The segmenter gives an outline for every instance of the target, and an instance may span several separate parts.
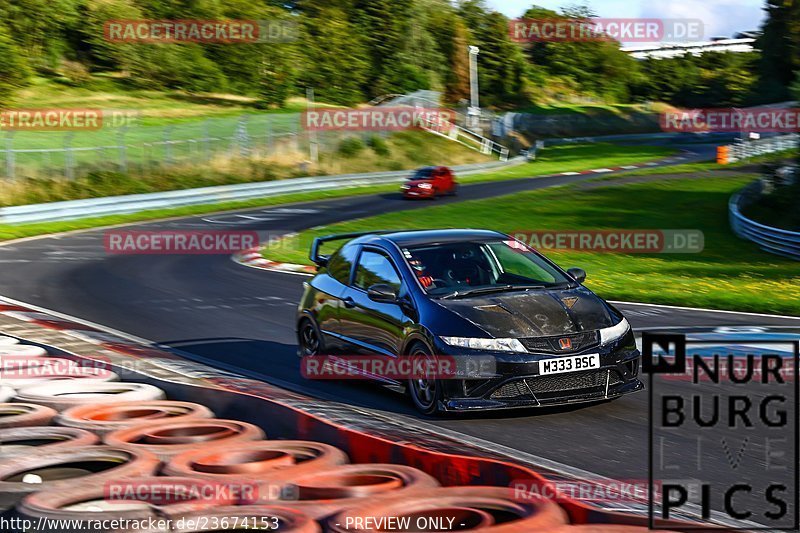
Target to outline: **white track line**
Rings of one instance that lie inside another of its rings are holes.
[[[746,312],[740,312],[725,310],[720,310],[701,308],[696,308],[675,306],[635,302],[609,301],[610,303],[615,304],[637,306],[642,306],[675,310],[691,311],[695,311],[715,313],[745,316],[751,316],[767,318],[787,319],[792,320],[800,320],[800,317],[792,316],[766,314]]]

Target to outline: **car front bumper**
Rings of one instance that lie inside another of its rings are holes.
[[[423,189],[414,188],[410,189],[403,189],[402,191],[405,198],[414,199],[421,198],[426,199],[431,198],[435,196],[435,192],[431,189]]]
[[[490,353],[474,350],[470,355],[493,358],[494,364],[493,372],[474,379],[447,379],[440,382],[443,388],[442,408],[446,411],[465,411],[541,407],[607,400],[643,390],[645,385],[638,379],[641,363],[641,354],[636,347],[633,333],[629,332],[625,337],[607,346],[598,346],[575,353],[561,355],[543,354]],[[539,375],[539,363],[543,360],[589,354],[600,354],[600,367],[595,369],[548,375]],[[443,355],[465,355],[465,350],[456,351],[453,347],[442,345],[437,347]]]

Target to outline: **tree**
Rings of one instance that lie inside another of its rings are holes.
[[[6,105],[15,91],[25,85],[29,75],[29,71],[26,59],[12,40],[7,29],[0,23],[0,106]]]
[[[65,37],[67,29],[79,23],[78,12],[78,0],[3,0],[0,4],[0,19],[31,66],[38,70],[46,71],[54,68],[58,65],[60,56],[70,47]]]
[[[455,104],[470,97],[470,71],[468,51],[468,34],[466,29],[460,20],[456,20],[453,27],[452,36],[449,45],[448,55],[449,71],[446,79],[444,96],[446,101]]]
[[[789,97],[789,87],[795,77],[796,73],[800,71],[800,0],[768,0],[766,9],[767,17],[762,28],[763,33],[758,42],[758,46],[762,53],[759,67],[761,100],[765,102],[780,100],[784,100]]]
[[[352,105],[363,101],[365,96],[362,89],[366,83],[369,65],[366,51],[357,32],[344,11],[337,8],[320,8],[317,17],[302,16],[302,41],[303,59],[302,74],[299,79],[300,85],[314,87],[319,100],[337,104]]]
[[[367,54],[369,65],[364,91],[368,96],[373,97],[391,93],[406,92],[430,88],[437,70],[441,70],[442,59],[427,26],[426,14],[418,0],[414,1],[378,0],[354,0],[351,12],[351,18],[361,35]]]
[[[482,0],[467,0],[459,5],[459,13],[471,32],[473,42],[468,43],[479,46],[480,54],[478,59],[480,88],[483,105],[507,107],[527,102],[530,98],[528,87],[529,68],[522,49],[512,41],[508,32],[508,19],[499,13],[489,11]]]
[[[612,39],[571,42],[539,42],[526,45],[527,55],[531,62],[542,69],[549,78],[561,78],[575,86],[578,91],[617,101],[628,101],[636,85],[642,82],[639,65],[636,60],[620,50],[620,43]],[[570,21],[574,23],[589,23],[591,18],[595,17],[595,13],[585,6],[566,8],[561,13],[535,6],[525,12],[524,18],[539,21],[549,20]]]

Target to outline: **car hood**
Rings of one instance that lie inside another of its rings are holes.
[[[420,184],[427,183],[432,183],[432,180],[428,180],[422,179],[420,180],[410,180],[406,181],[406,184],[412,186],[419,186]]]
[[[477,326],[496,338],[518,338],[561,335],[595,330],[614,326],[619,320],[616,311],[608,304],[587,289],[581,287],[576,289],[554,290],[538,290],[526,292],[513,292],[451,300],[437,300],[438,304]]]

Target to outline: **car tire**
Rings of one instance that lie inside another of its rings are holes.
[[[324,353],[324,345],[321,332],[315,321],[309,317],[305,317],[299,322],[298,331],[298,356],[303,357],[316,356]]]
[[[442,414],[441,404],[443,397],[443,389],[441,380],[434,378],[417,379],[411,378],[408,381],[407,390],[413,404],[416,409],[424,415],[435,416]],[[408,355],[412,357],[416,357],[433,358],[432,351],[424,344],[419,342],[412,345]]]
[[[29,494],[17,506],[17,511],[23,519],[54,523],[71,523],[75,532],[93,530],[92,526],[103,520],[121,522],[128,521],[132,522],[155,523],[168,517],[194,513],[208,512],[220,506],[234,506],[238,501],[234,490],[212,482],[190,478],[160,476],[156,477],[146,476],[108,481],[101,484],[84,483],[78,482],[68,490],[46,490]],[[194,493],[198,497],[185,497]]]
[[[246,442],[229,445],[217,446],[212,450],[200,448],[182,453],[173,457],[164,467],[163,473],[167,475],[202,478],[218,481],[236,480],[245,477],[262,477],[281,474],[301,475],[349,463],[347,455],[340,449],[326,444],[304,441],[265,440],[256,442]]]
[[[237,443],[264,440],[266,436],[262,429],[255,425],[234,420],[210,419],[199,419],[180,422],[164,422],[138,425],[112,432],[104,436],[103,440],[105,444],[123,449],[136,450],[144,450],[155,455],[164,462],[181,453],[198,449],[204,449]]]
[[[367,531],[361,527],[349,528],[341,525],[363,523],[366,516],[376,520],[401,515],[410,519],[413,525],[421,517],[437,516],[450,518],[462,526],[459,530],[490,531],[499,533],[534,532],[551,532],[568,524],[568,514],[556,502],[539,495],[517,496],[512,489],[505,487],[481,486],[435,488],[409,495],[388,496],[354,506],[329,519],[327,523],[329,533],[353,533]]]
[[[174,533],[188,533],[211,532],[211,526],[204,527],[205,524],[219,524],[222,528],[214,530],[228,530],[224,524],[245,524],[244,529],[267,529],[261,526],[268,526],[269,531],[279,531],[283,533],[318,533],[322,531],[316,521],[309,516],[299,511],[280,506],[236,506],[234,507],[220,507],[198,513],[179,516],[172,516],[173,522],[179,526],[171,530]],[[275,523],[279,524],[276,528],[270,527]],[[250,528],[246,525],[259,526]]]
[[[44,449],[4,459],[0,465],[0,509],[5,510],[10,509],[30,493],[52,489],[64,493],[79,485],[85,484],[102,486],[106,482],[119,480],[123,478],[154,475],[160,464],[155,456],[147,452],[126,450],[105,446],[85,446],[73,448],[65,448],[57,451]]]
[[[0,347],[0,357],[44,357],[48,355],[47,349],[38,346],[18,344],[14,344],[12,345],[4,345]]]
[[[95,445],[99,442],[99,437],[93,433],[82,429],[51,426],[42,426],[40,427],[21,427],[0,429],[0,460],[14,455],[25,454],[33,451],[44,450],[49,451]]]
[[[19,403],[0,403],[0,429],[39,426],[45,426],[49,425],[58,412],[53,409],[35,404]]]
[[[5,336],[4,335],[0,335],[0,346],[6,346],[15,345],[19,343],[19,340],[13,337]]]
[[[416,468],[403,465],[363,463],[365,464],[344,465],[296,474],[289,468],[272,476],[266,475],[259,477],[258,501],[243,501],[242,505],[276,505],[299,510],[317,520],[321,520],[366,502],[390,496],[411,496],[426,492],[439,487],[440,483],[432,476]]]
[[[26,387],[18,390],[14,401],[41,405],[60,411],[80,405],[129,401],[148,401],[165,399],[165,393],[160,389],[149,384],[118,382],[101,382],[90,380],[68,380],[47,382]]]
[[[0,403],[5,403],[9,402],[13,399],[17,392],[12,388],[8,386],[4,385],[0,385]]]
[[[55,420],[56,424],[66,427],[71,427],[88,430],[102,436],[117,430],[129,428],[136,425],[166,422],[181,422],[189,420],[208,419],[215,417],[213,412],[206,407],[195,403],[162,400],[135,402],[123,402],[108,404],[93,404],[73,407],[58,415]]]

